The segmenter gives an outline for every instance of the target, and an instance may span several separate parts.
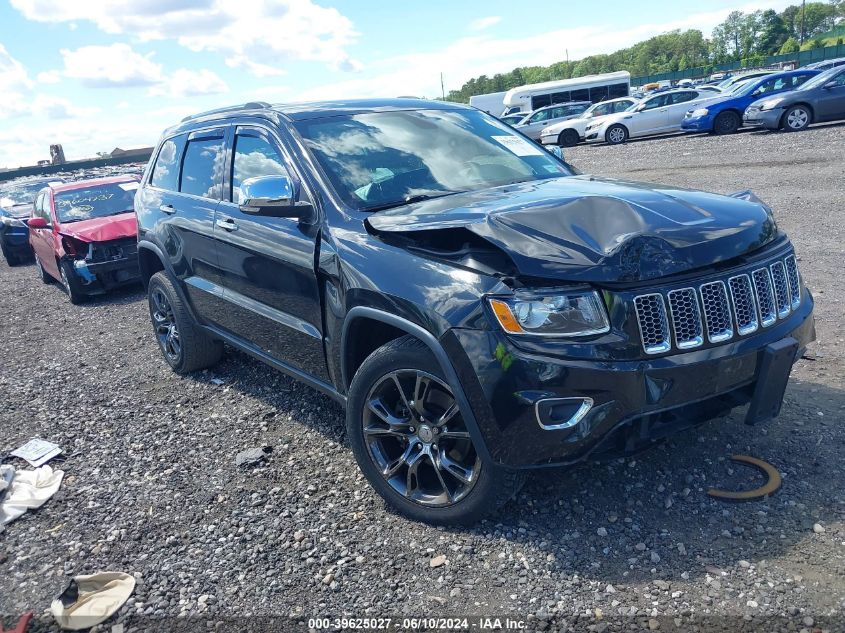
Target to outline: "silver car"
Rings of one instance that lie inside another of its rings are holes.
[[[553,124],[580,116],[593,103],[589,101],[578,101],[552,105],[540,108],[536,110],[524,120],[515,126],[517,130],[536,141],[539,141],[543,130],[548,126]]]

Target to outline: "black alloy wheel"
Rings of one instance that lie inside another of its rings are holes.
[[[422,505],[435,507],[451,505],[459,501],[471,490],[478,480],[481,464],[450,388],[441,380],[429,373],[415,369],[399,369],[383,376],[373,387],[367,397],[367,407],[362,418],[364,436],[370,456],[387,482],[395,491],[409,500]]]

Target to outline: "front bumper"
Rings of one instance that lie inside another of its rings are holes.
[[[452,329],[443,341],[461,380],[492,459],[504,467],[521,468],[566,465],[581,461],[592,455],[617,450],[620,438],[645,431],[655,438],[654,428],[663,436],[719,416],[753,400],[768,349],[791,337],[798,343],[793,363],[815,337],[812,295],[805,289],[802,303],[789,317],[755,334],[713,347],[641,360],[576,359],[555,357],[524,349],[495,330]],[[591,398],[593,407],[569,428],[546,430],[539,424],[537,403],[550,398]]]
[[[542,135],[540,138],[540,143],[544,145],[556,145],[560,134],[549,134],[547,135]]]
[[[8,226],[4,224],[0,224],[0,239],[8,252],[15,254],[31,254],[32,250],[29,241],[29,232],[27,227]]]
[[[141,279],[137,253],[132,256],[107,261],[94,263],[83,260],[72,260],[73,267],[81,283],[82,290],[87,294],[93,295],[100,294],[117,287],[134,283],[140,283]]]
[[[600,142],[604,141],[604,133],[599,129],[594,130],[590,130],[585,133],[584,139],[587,143],[591,143]]]
[[[774,130],[779,129],[783,114],[783,108],[776,108],[769,110],[761,110],[748,108],[743,115],[743,122],[745,126],[754,127],[762,127]]]
[[[681,123],[681,130],[688,132],[710,132],[713,128],[713,119],[709,115],[704,117],[692,117],[684,118]]]

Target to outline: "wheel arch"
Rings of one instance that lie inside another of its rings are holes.
[[[356,332],[353,328],[375,322],[389,327],[386,331],[398,335],[386,340],[391,340],[399,336],[410,335],[424,343],[432,353],[441,368],[448,383],[452,389],[466,423],[476,449],[489,464],[492,460],[487,445],[476,418],[456,371],[445,350],[436,337],[419,325],[399,316],[373,308],[362,306],[357,306],[350,309],[344,321],[341,337],[341,372],[344,389],[348,390],[357,367],[353,367],[354,356],[350,353],[356,349],[349,338]]]
[[[173,272],[167,269],[164,255],[157,245],[146,241],[140,241],[138,247],[138,252],[139,268],[143,285],[147,288],[151,277],[157,272],[167,270],[167,272]]]

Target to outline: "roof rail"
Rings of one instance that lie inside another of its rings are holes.
[[[210,115],[243,110],[268,109],[272,107],[270,103],[258,101],[238,105],[225,107],[211,110],[187,116],[182,119],[182,123]]]

